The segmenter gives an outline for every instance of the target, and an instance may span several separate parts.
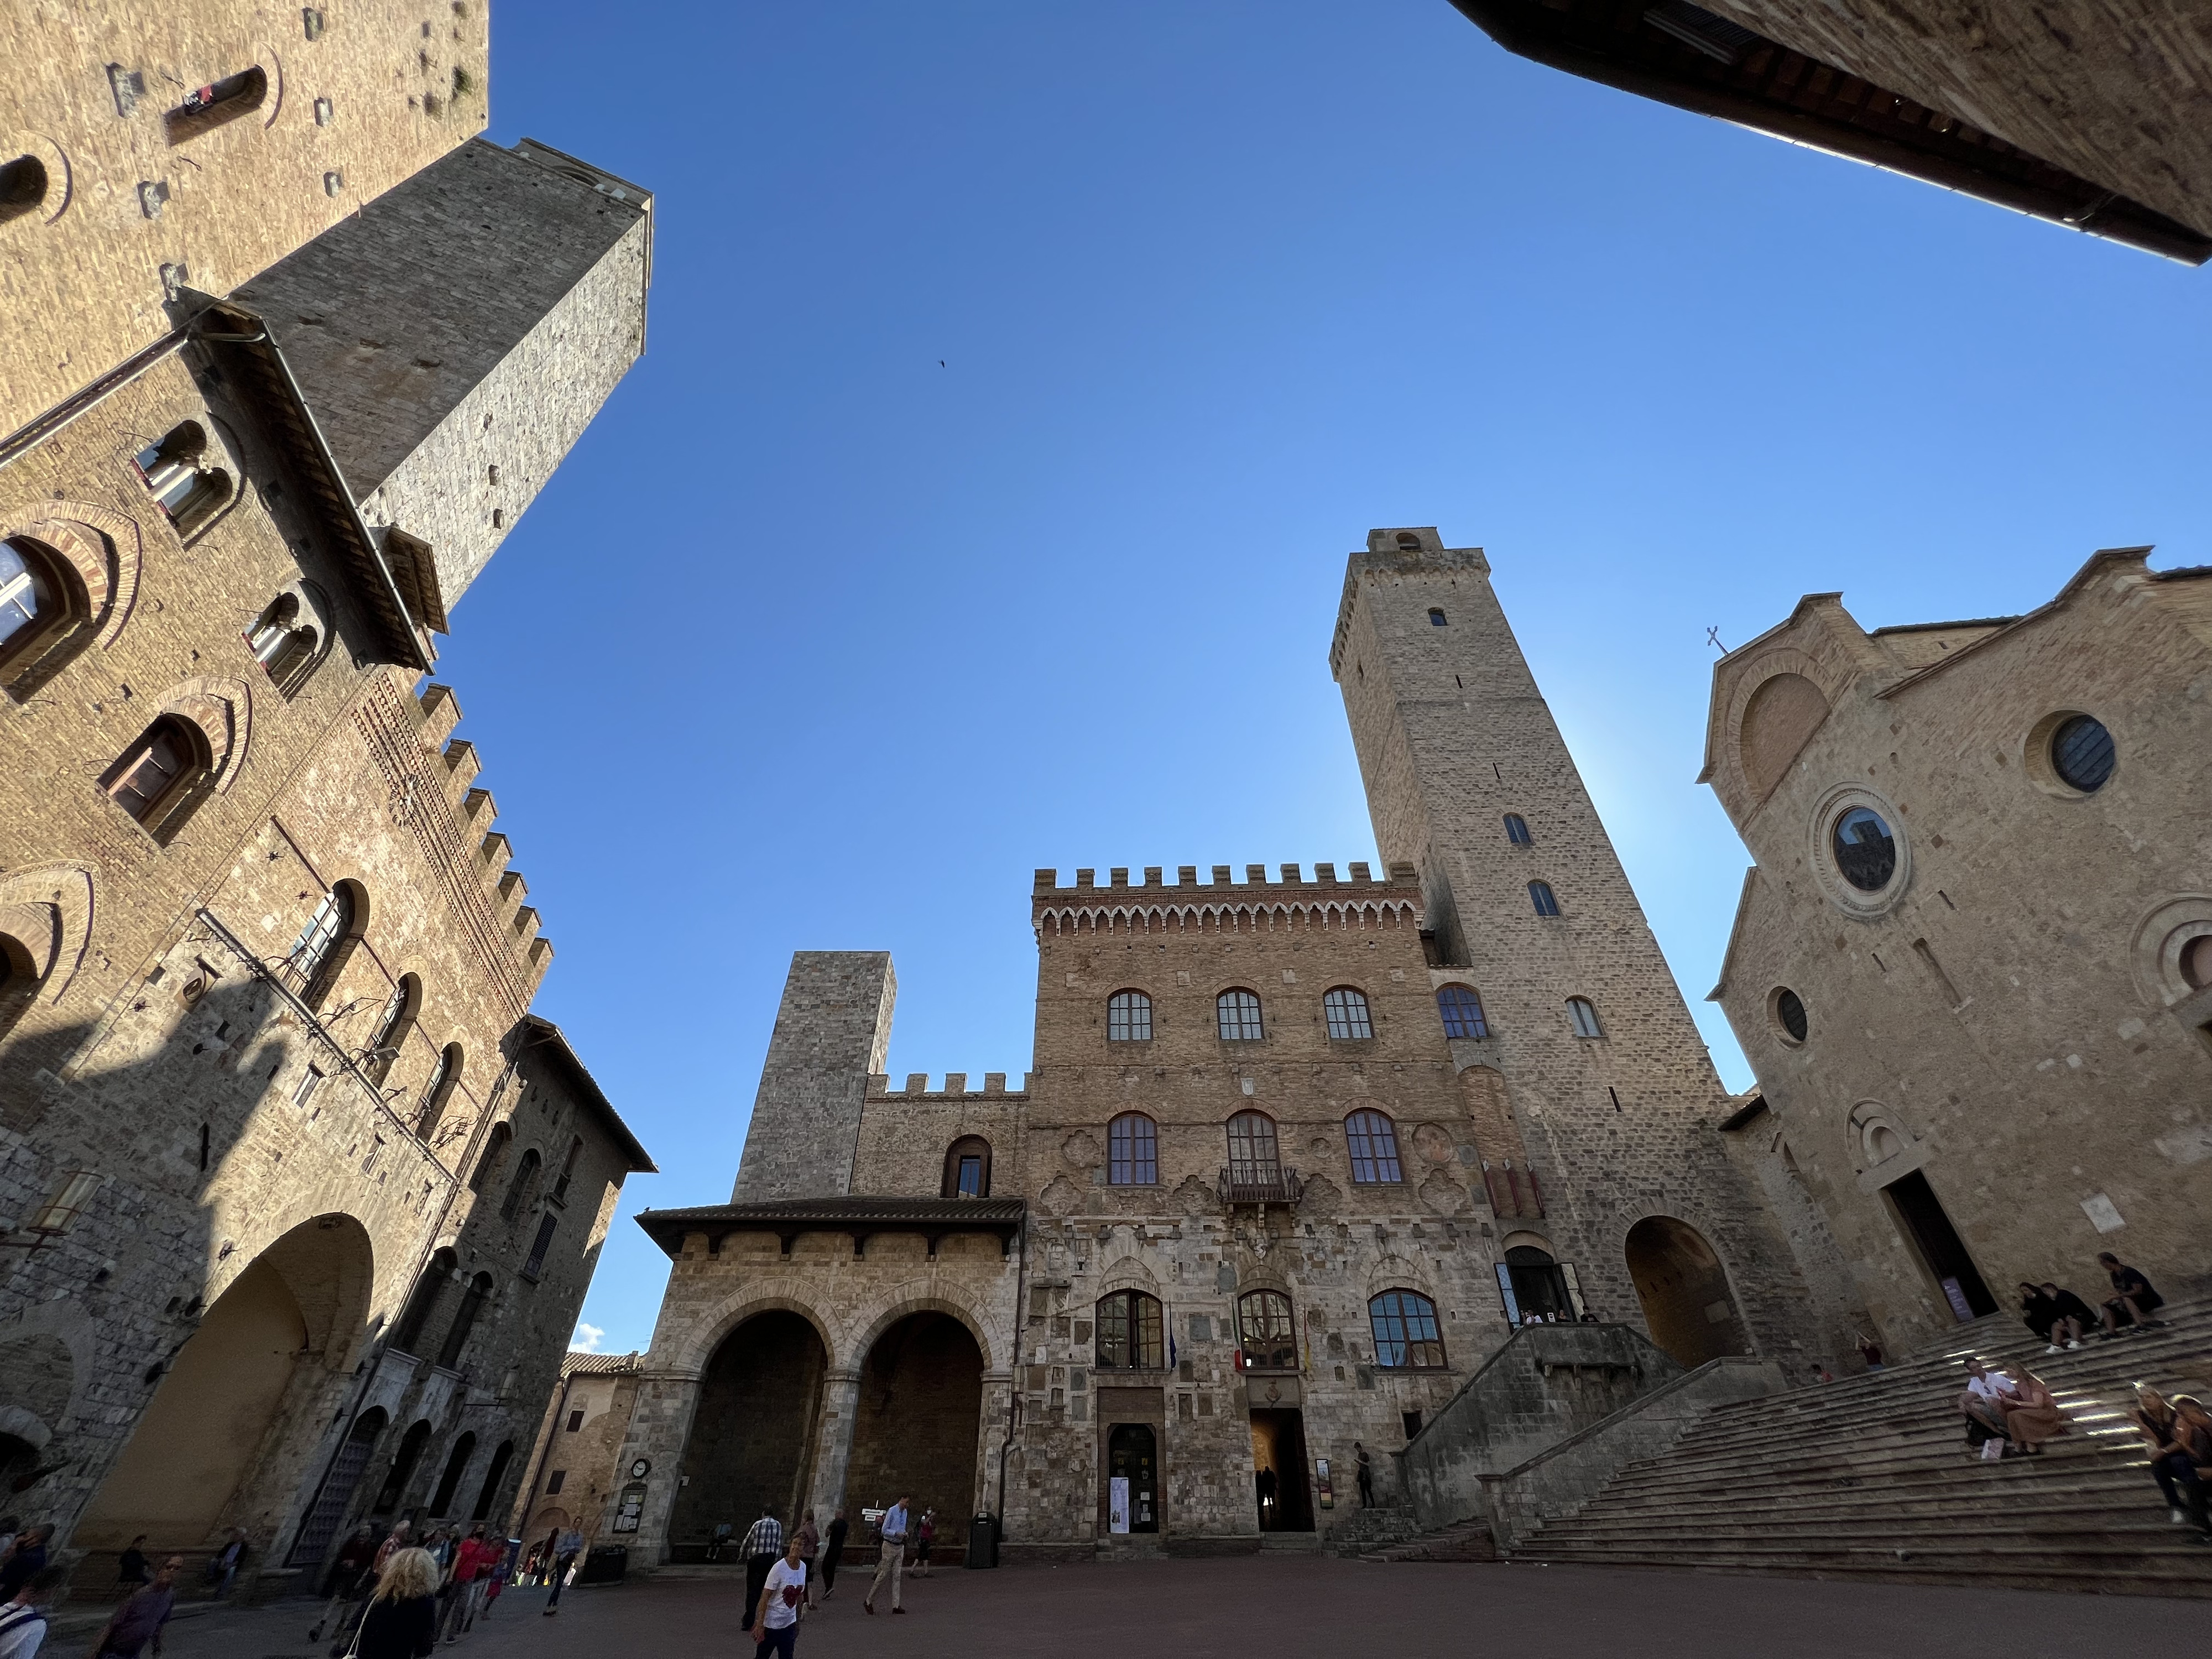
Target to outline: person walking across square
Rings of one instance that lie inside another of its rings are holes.
[[[746,1606],[750,1609],[758,1604],[763,1588],[773,1567],[785,1552],[784,1531],[771,1509],[764,1506],[762,1514],[744,1535],[740,1552],[746,1567]]]
[[[821,1562],[821,1599],[826,1601],[834,1589],[834,1583],[849,1530],[849,1525],[844,1509],[841,1507],[836,1512],[827,1532]]]
[[[799,1621],[806,1610],[806,1595],[810,1572],[801,1553],[801,1540],[795,1530],[788,1540],[784,1555],[770,1565],[760,1595],[754,1599],[750,1634],[756,1644],[756,1659],[792,1659]]]
[[[882,1542],[878,1567],[863,1604],[865,1613],[874,1614],[873,1601],[888,1578],[890,1587],[891,1610],[895,1613],[904,1613],[901,1601],[901,1579],[905,1545],[908,1530],[908,1497],[902,1494],[882,1518],[878,1529]]]

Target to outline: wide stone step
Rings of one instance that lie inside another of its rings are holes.
[[[1672,1548],[1647,1551],[1564,1549],[1539,1554],[1515,1552],[1515,1560],[1679,1571],[1687,1565],[1698,1571],[1734,1574],[1775,1573],[1817,1578],[1869,1578],[1884,1582],[2212,1599],[2212,1578],[2187,1571],[2188,1564],[2140,1557],[2075,1559],[2045,1557],[2032,1561],[2001,1561],[1978,1555],[1927,1563],[1909,1559],[1787,1553],[1757,1561],[1688,1559]]]

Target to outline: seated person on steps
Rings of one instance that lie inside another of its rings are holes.
[[[1994,1439],[2002,1443],[2008,1439],[2005,1414],[2006,1407],[2020,1403],[2011,1380],[2004,1372],[1990,1370],[1978,1359],[1969,1358],[1965,1364],[1969,1378],[1957,1404],[1966,1419],[1966,1444],[1978,1456],[1984,1443]]]
[[[2104,1252],[2098,1255],[2099,1263],[2108,1271],[2115,1295],[2105,1302],[2103,1319],[2106,1338],[2117,1334],[2122,1328],[2157,1328],[2165,1323],[2148,1317],[2163,1304],[2163,1299],[2141,1272],[2122,1263],[2114,1253]]]

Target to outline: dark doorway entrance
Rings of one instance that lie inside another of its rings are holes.
[[[981,1430],[983,1356],[975,1339],[959,1321],[939,1311],[924,1311],[900,1319],[878,1338],[863,1368],[845,1492],[846,1505],[855,1518],[862,1507],[887,1509],[901,1494],[910,1498],[915,1516],[934,1510],[938,1559],[957,1561],[963,1551],[978,1491],[979,1443]]]
[[[672,1560],[699,1561],[715,1528],[725,1525],[739,1539],[767,1507],[788,1524],[804,1502],[814,1441],[816,1413],[826,1363],[826,1352],[812,1324],[795,1312],[774,1310],[745,1321],[722,1342],[708,1364],[684,1458],[688,1483],[679,1487],[672,1512],[668,1538]],[[569,1461],[565,1447],[548,1455],[552,1468]]]
[[[1579,1316],[1569,1269],[1558,1263],[1548,1251],[1531,1244],[1509,1247],[1499,1269],[1502,1288],[1508,1292],[1515,1324],[1527,1322],[1534,1315],[1549,1321],[1574,1322]]]
[[[1924,1175],[1916,1170],[1882,1188],[1944,1295],[1956,1319],[1960,1322],[1997,1313],[1997,1305]]]
[[[1255,1487],[1261,1532],[1310,1532],[1314,1525],[1302,1413],[1297,1409],[1255,1408],[1250,1413]]]
[[[1653,1340],[1680,1364],[1692,1369],[1716,1358],[1751,1352],[1751,1346],[1720,1259],[1703,1235],[1689,1224],[1672,1217],[1653,1216],[1637,1222],[1625,1240],[1626,1263]]]
[[[1159,1531],[1157,1444],[1153,1431],[1148,1425],[1115,1425],[1109,1438],[1108,1464],[1109,1530],[1150,1534]]]

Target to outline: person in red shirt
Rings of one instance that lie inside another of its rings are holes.
[[[452,1571],[452,1581],[455,1589],[447,1607],[447,1629],[442,1632],[449,1641],[457,1639],[470,1629],[481,1606],[486,1575],[497,1557],[497,1548],[487,1541],[485,1526],[478,1523],[458,1546]]]

